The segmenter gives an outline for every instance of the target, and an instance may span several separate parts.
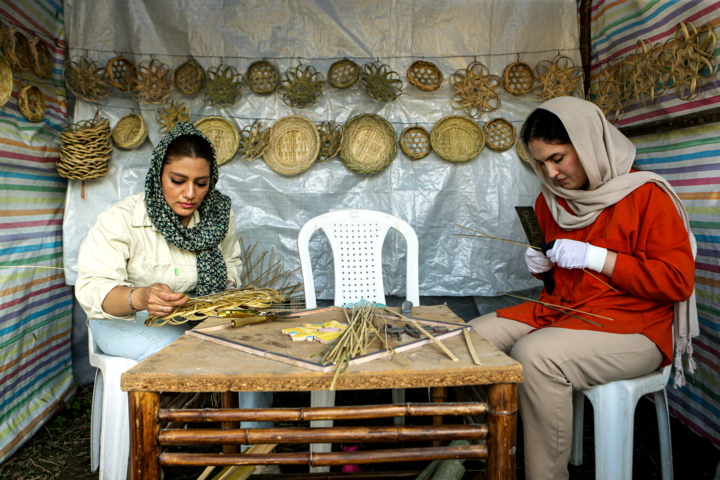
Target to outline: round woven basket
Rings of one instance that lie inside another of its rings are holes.
[[[430,135],[425,128],[418,126],[407,127],[400,135],[400,145],[401,149],[406,156],[412,160],[418,160],[427,156],[430,152],[432,150],[430,142]]]
[[[316,160],[320,147],[320,140],[318,132],[314,124],[303,116],[286,116],[275,122],[270,129],[270,144],[263,154],[263,159],[272,170],[282,175],[295,175],[308,169]]]
[[[3,44],[3,50],[13,70],[19,73],[25,73],[30,69],[31,59],[30,47],[29,42],[23,33],[14,28],[8,28],[5,32]]]
[[[240,139],[238,131],[234,124],[225,118],[217,116],[208,116],[196,122],[195,126],[209,138],[213,145],[216,151],[217,161],[218,166],[223,164],[230,160],[238,150]]]
[[[435,64],[423,60],[419,60],[412,63],[408,69],[407,74],[410,85],[411,84],[423,92],[430,92],[439,89],[443,80],[443,75],[442,73]]]
[[[235,68],[229,65],[222,64],[208,70],[202,85],[201,92],[203,96],[203,101],[209,106],[217,108],[227,108],[232,106],[239,101],[245,89],[243,77]]]
[[[399,75],[395,72],[387,65],[379,61],[364,64],[361,70],[360,81],[362,87],[372,98],[386,102],[396,100],[402,93],[403,83]]]
[[[343,136],[343,130],[342,126],[333,121],[325,121],[318,125],[317,128],[320,140],[320,148],[317,157],[317,162],[324,162],[334,157],[338,154],[341,147]]]
[[[41,79],[46,80],[51,78],[53,73],[53,67],[54,61],[50,51],[45,42],[38,37],[35,37],[30,40],[31,68],[36,75]]]
[[[46,106],[42,93],[37,86],[27,85],[22,87],[21,87],[18,93],[18,106],[20,111],[27,120],[37,123],[44,119]]]
[[[353,117],[346,123],[343,129],[343,140],[339,154],[346,166],[355,172],[369,174],[377,173],[385,169],[394,159],[397,153],[398,143],[397,135],[391,124],[383,118],[374,114],[362,114]]]
[[[105,68],[100,66],[95,62],[83,57],[74,57],[64,64],[62,72],[66,85],[77,97],[89,102],[99,102],[108,96],[111,92],[113,87],[109,82]]]
[[[324,90],[324,75],[311,66],[302,64],[293,68],[289,68],[280,82],[278,92],[284,103],[288,106],[294,108],[303,108],[314,105],[323,94]]]
[[[431,132],[431,144],[433,149],[441,158],[453,162],[465,162],[476,158],[484,148],[485,140],[482,128],[474,121],[462,116],[449,116],[441,119],[433,128]]]
[[[509,149],[514,145],[516,138],[516,129],[510,122],[502,118],[496,118],[486,123],[483,130],[488,147],[494,151],[501,152]]]
[[[360,76],[360,69],[359,65],[351,60],[345,58],[332,64],[328,72],[327,82],[335,88],[342,89],[349,88],[357,82]]]
[[[186,95],[192,95],[198,92],[203,85],[203,81],[205,80],[205,71],[194,59],[190,59],[178,67],[175,71],[174,79],[175,87],[182,93]]]
[[[184,102],[176,99],[169,99],[161,106],[156,110],[156,121],[158,124],[158,129],[161,134],[167,134],[177,123],[189,121],[191,120],[190,110]]]
[[[13,77],[12,70],[8,61],[1,53],[0,56],[0,108],[8,101],[11,96],[13,85]]]
[[[515,146],[518,157],[523,161],[530,163],[530,161],[527,153],[523,144],[522,139],[518,139]]]
[[[260,157],[270,145],[270,130],[261,120],[256,120],[253,124],[246,126],[239,132],[240,140],[238,151],[239,157],[244,161],[251,161]]]
[[[101,118],[94,122],[89,120],[80,122],[67,127],[61,132],[60,141],[61,139],[60,160],[56,163],[59,176],[76,180],[87,180],[104,176],[108,173],[109,169],[108,165],[113,147],[110,141],[110,124],[107,119]]]
[[[133,149],[138,147],[144,142],[148,135],[148,130],[147,125],[142,116],[138,114],[130,114],[119,120],[112,132],[112,137],[115,144],[119,147],[125,149]]]
[[[249,86],[255,93],[262,94],[269,94],[275,91],[278,86],[280,77],[277,68],[267,61],[261,60],[253,63],[249,66],[245,76],[245,79]]]
[[[516,96],[520,96],[528,93],[532,90],[535,79],[532,67],[522,62],[517,62],[507,66],[504,71],[503,76],[503,86],[508,92]]]
[[[108,80],[112,86],[122,91],[129,91],[134,87],[137,74],[135,66],[133,62],[124,56],[116,56],[107,62],[106,67],[106,73]]]
[[[144,61],[139,64],[136,70],[136,81],[133,88],[130,91],[130,96],[136,101],[147,104],[157,104],[165,100],[171,92],[174,86],[174,71],[167,65],[153,58],[151,61]]]

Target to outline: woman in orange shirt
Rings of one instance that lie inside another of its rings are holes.
[[[567,96],[545,102],[528,117],[521,131],[522,140],[532,159],[531,163],[543,184],[535,208],[546,241],[555,243],[546,254],[528,248],[525,257],[528,268],[535,276],[550,271],[556,284],[552,291],[543,288],[540,301],[606,317],[590,316],[567,310],[568,314],[530,301],[483,316],[469,322],[479,333],[522,364],[525,378],[518,390],[520,411],[523,423],[527,480],[567,479],[572,436],[572,392],[615,381],[640,376],[670,363],[673,357],[672,325],[675,318],[676,346],[680,353],[697,333],[697,319],[694,313],[694,265],[687,215],[677,195],[663,178],[650,172],[631,172],[636,147],[605,119],[601,111],[592,103]]]

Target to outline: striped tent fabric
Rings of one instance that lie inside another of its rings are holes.
[[[712,124],[664,133],[631,138],[637,149],[635,168],[655,172],[667,178],[682,200],[689,214],[692,230],[698,242],[696,266],[696,287],[700,334],[693,342],[694,356],[698,366],[694,374],[685,371],[687,385],[679,390],[671,386],[667,390],[671,413],[697,433],[707,438],[720,448],[720,216],[720,124]],[[676,25],[679,21],[689,22],[698,27],[711,24],[716,36],[720,35],[720,2],[693,0],[676,1],[642,0],[597,0],[592,2],[591,43],[592,51],[592,77],[596,77],[603,67],[616,64],[634,53],[637,40],[644,39],[654,43],[663,42],[674,37]],[[628,105],[618,126],[638,125],[651,121],[684,115],[720,106],[720,74],[716,73],[697,98],[688,102],[679,100],[674,91],[661,96],[659,103],[651,108],[640,107],[637,103]],[[720,54],[720,48],[713,53]]]
[[[0,20],[7,26],[15,26],[29,38],[39,36],[48,46],[54,57],[54,74],[51,80],[41,80],[32,73],[14,74],[13,96],[0,110],[0,259],[0,464],[4,461],[40,428],[75,389],[72,375],[71,338],[73,298],[71,288],[66,285],[62,265],[62,226],[67,182],[58,176],[55,165],[59,155],[59,135],[67,121],[64,83],[61,74],[64,51],[64,39],[63,6],[61,0],[13,0],[0,3]],[[19,111],[17,97],[19,88],[27,83],[40,87],[47,105],[45,119],[37,124],[27,121]],[[55,268],[36,268],[36,265]]]

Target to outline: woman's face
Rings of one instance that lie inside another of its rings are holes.
[[[202,158],[183,157],[169,159],[169,163],[164,164],[161,180],[163,196],[168,204],[176,214],[180,216],[183,221],[191,216],[201,203],[209,190],[210,176],[210,163]]]
[[[588,178],[575,149],[572,144],[553,144],[537,139],[532,139],[527,146],[532,156],[539,164],[556,186],[564,189],[573,190],[583,189],[587,188]]]

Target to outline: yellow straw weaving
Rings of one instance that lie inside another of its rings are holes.
[[[317,129],[311,121],[301,116],[287,116],[275,122],[270,129],[270,144],[263,154],[263,159],[272,170],[283,175],[295,175],[308,169],[316,160],[320,147],[320,139]]]
[[[343,129],[343,138],[340,153],[340,157],[347,167],[358,173],[371,174],[377,173],[385,169],[395,158],[398,146],[397,134],[391,124],[380,116],[372,114],[362,114],[351,118],[345,125]]]
[[[474,121],[465,117],[459,116],[448,116],[440,120],[433,128],[431,132],[431,144],[433,149],[441,158],[453,162],[465,162],[475,158],[480,154],[485,145],[485,140],[482,128]]]
[[[239,148],[240,140],[239,133],[235,125],[225,118],[217,116],[210,116],[202,119],[196,122],[195,126],[207,136],[215,148],[217,157],[217,162],[218,166],[223,164],[230,160],[235,154]]]

